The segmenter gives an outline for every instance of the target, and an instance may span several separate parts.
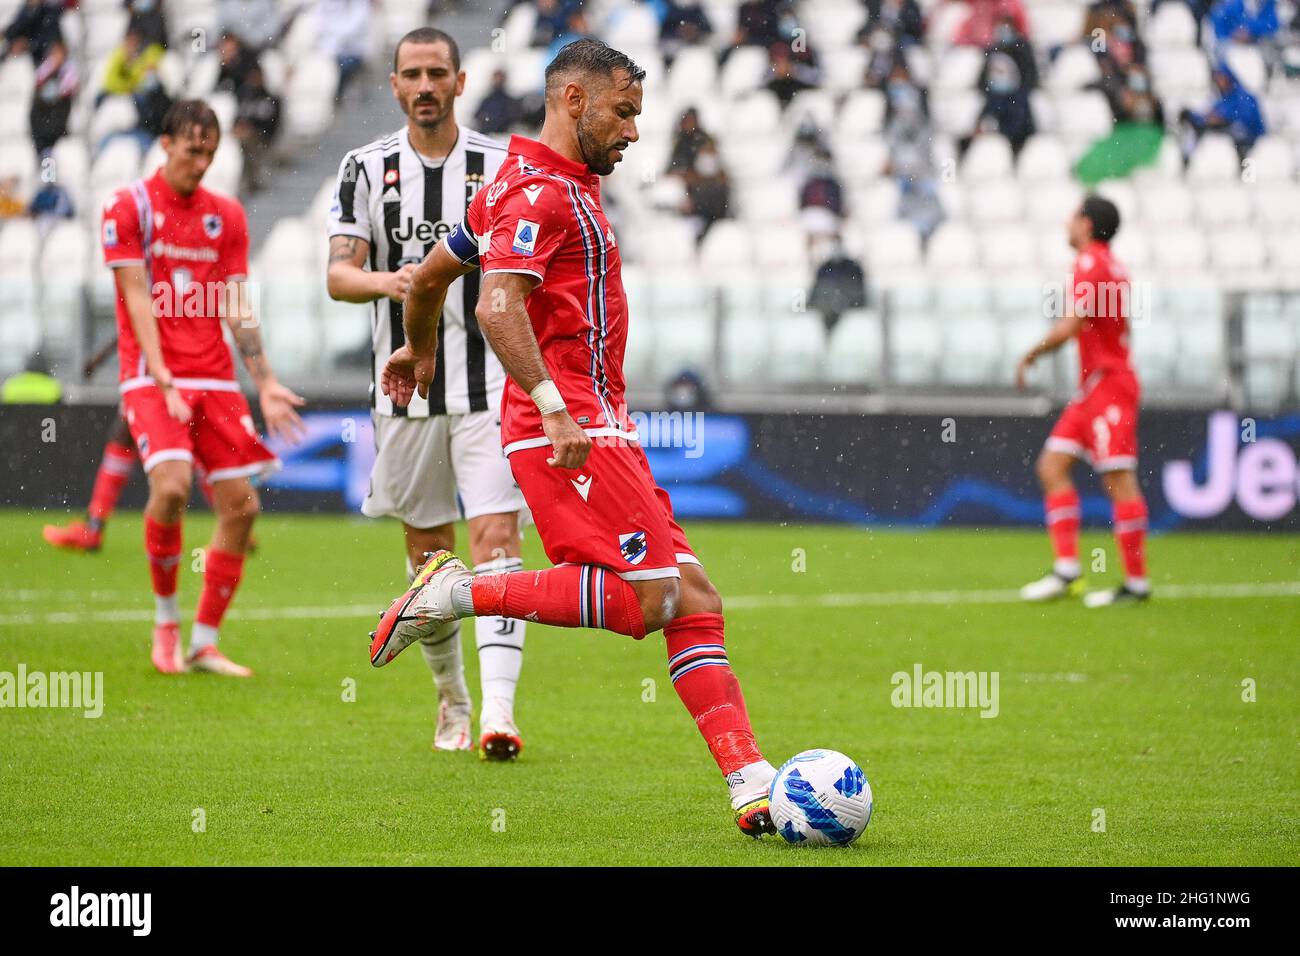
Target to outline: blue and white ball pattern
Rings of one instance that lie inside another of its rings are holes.
[[[785,840],[796,845],[848,845],[858,838],[868,825],[873,809],[872,791],[861,768],[849,757],[833,750],[809,750],[796,755],[781,766],[773,780],[769,796],[771,817],[778,831]]]

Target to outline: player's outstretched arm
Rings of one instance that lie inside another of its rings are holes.
[[[169,413],[179,421],[187,422],[191,415],[191,409],[178,393],[163,359],[157,321],[153,308],[153,300],[143,265],[127,265],[114,268],[117,285],[127,310],[133,334],[145,360],[147,372],[162,391]]]
[[[395,272],[368,271],[363,267],[371,249],[368,241],[349,235],[335,235],[330,238],[329,257],[327,269],[327,292],[333,300],[357,303],[364,303],[385,297],[401,302],[407,291],[415,265],[407,264]]]
[[[437,318],[441,313],[449,287],[458,278],[477,267],[473,264],[462,263],[445,248],[445,240],[438,243],[424,260],[415,267],[404,302],[403,316],[406,344],[392,353],[381,375],[380,382],[383,393],[399,406],[408,405],[417,389],[421,397],[427,397],[434,373],[437,343]]]
[[[1026,353],[1017,366],[1016,375],[1016,387],[1022,391],[1026,386],[1026,378],[1028,370],[1040,356],[1055,351],[1078,334],[1087,317],[1072,308],[1068,308],[1067,313],[1056,321],[1045,336]]]
[[[526,297],[539,280],[528,273],[490,272],[484,277],[475,314],[481,329],[509,377],[533,398],[542,414],[543,431],[553,447],[553,456],[547,461],[550,466],[567,469],[581,468],[590,452],[591,440],[570,416],[544,362],[525,305]]]
[[[305,399],[279,383],[264,352],[260,330],[260,320],[253,312],[245,280],[227,285],[225,318],[231,330],[241,357],[258,392],[260,406],[270,435],[295,443],[306,433],[306,427],[295,409],[305,404]]]

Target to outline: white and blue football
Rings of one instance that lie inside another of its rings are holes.
[[[794,756],[781,766],[773,780],[769,796],[771,818],[779,833],[789,843],[802,846],[823,845],[848,845],[859,837],[870,821],[873,805],[872,791],[861,768],[850,758],[835,750],[807,750]]]

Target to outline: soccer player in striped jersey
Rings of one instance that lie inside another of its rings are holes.
[[[489,573],[521,570],[520,515],[524,502],[498,442],[500,400],[505,374],[474,319],[479,287],[477,274],[455,283],[436,329],[442,344],[428,396],[403,406],[393,404],[373,383],[392,352],[404,346],[403,301],[415,266],[462,217],[471,198],[494,177],[505,155],[504,145],[458,125],[453,108],[465,82],[457,43],[444,31],[424,27],[407,34],[398,44],[389,83],[407,121],[402,129],[345,155],[329,220],[328,293],[336,300],[372,304],[372,382],[370,395],[377,453],[363,512],[371,517],[396,516],[404,526],[408,580],[427,553],[454,547],[456,520],[463,515],[468,523],[470,554],[476,569]],[[480,754],[489,759],[513,759],[523,745],[514,717],[515,690],[521,667],[526,622],[496,615],[479,618],[474,625],[481,671]],[[453,620],[421,642],[439,697],[434,749],[471,750],[471,698],[464,678],[459,622]]]
[[[481,266],[484,285],[477,316],[509,375],[502,407],[501,442],[531,510],[552,568],[526,572],[473,574],[450,552],[436,554],[383,616],[371,646],[371,664],[381,667],[440,621],[499,614],[564,627],[596,627],[640,639],[662,629],[673,687],[692,716],[727,784],[735,822],[742,832],[755,837],[774,832],[767,795],[776,772],[757,746],[740,686],[727,657],[721,599],[675,518],[667,492],[657,486],[626,410],[623,365],[629,318],[617,239],[602,207],[600,184],[637,136],[644,73],[628,56],[596,40],[582,39],[563,47],[546,70],[546,117],[539,141],[512,137],[510,155],[495,183],[473,201],[465,223],[439,244],[418,271],[408,296],[410,343],[391,357],[380,381],[397,405],[425,392],[436,367],[435,316],[453,277]]]

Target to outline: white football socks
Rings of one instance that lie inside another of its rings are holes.
[[[492,615],[485,615],[474,618],[475,637],[479,658],[483,708],[481,723],[485,726],[502,722],[513,723],[513,710],[516,688],[521,668],[526,625],[526,621]],[[474,566],[475,574],[493,574],[508,573],[523,570],[522,558],[503,557]]]
[[[1057,558],[1054,563],[1053,568],[1056,574],[1064,578],[1071,580],[1078,578],[1081,573],[1081,565],[1078,559],[1071,559]]]
[[[215,645],[218,639],[218,628],[200,623],[196,621],[192,626],[189,653],[193,655],[205,647]]]
[[[468,704],[470,698],[468,688],[465,683],[459,621],[453,621],[445,624],[429,637],[420,640],[421,651],[432,672],[439,699]]]
[[[155,624],[160,625],[170,623],[177,623],[179,619],[178,599],[176,593],[166,597],[155,595]]]

